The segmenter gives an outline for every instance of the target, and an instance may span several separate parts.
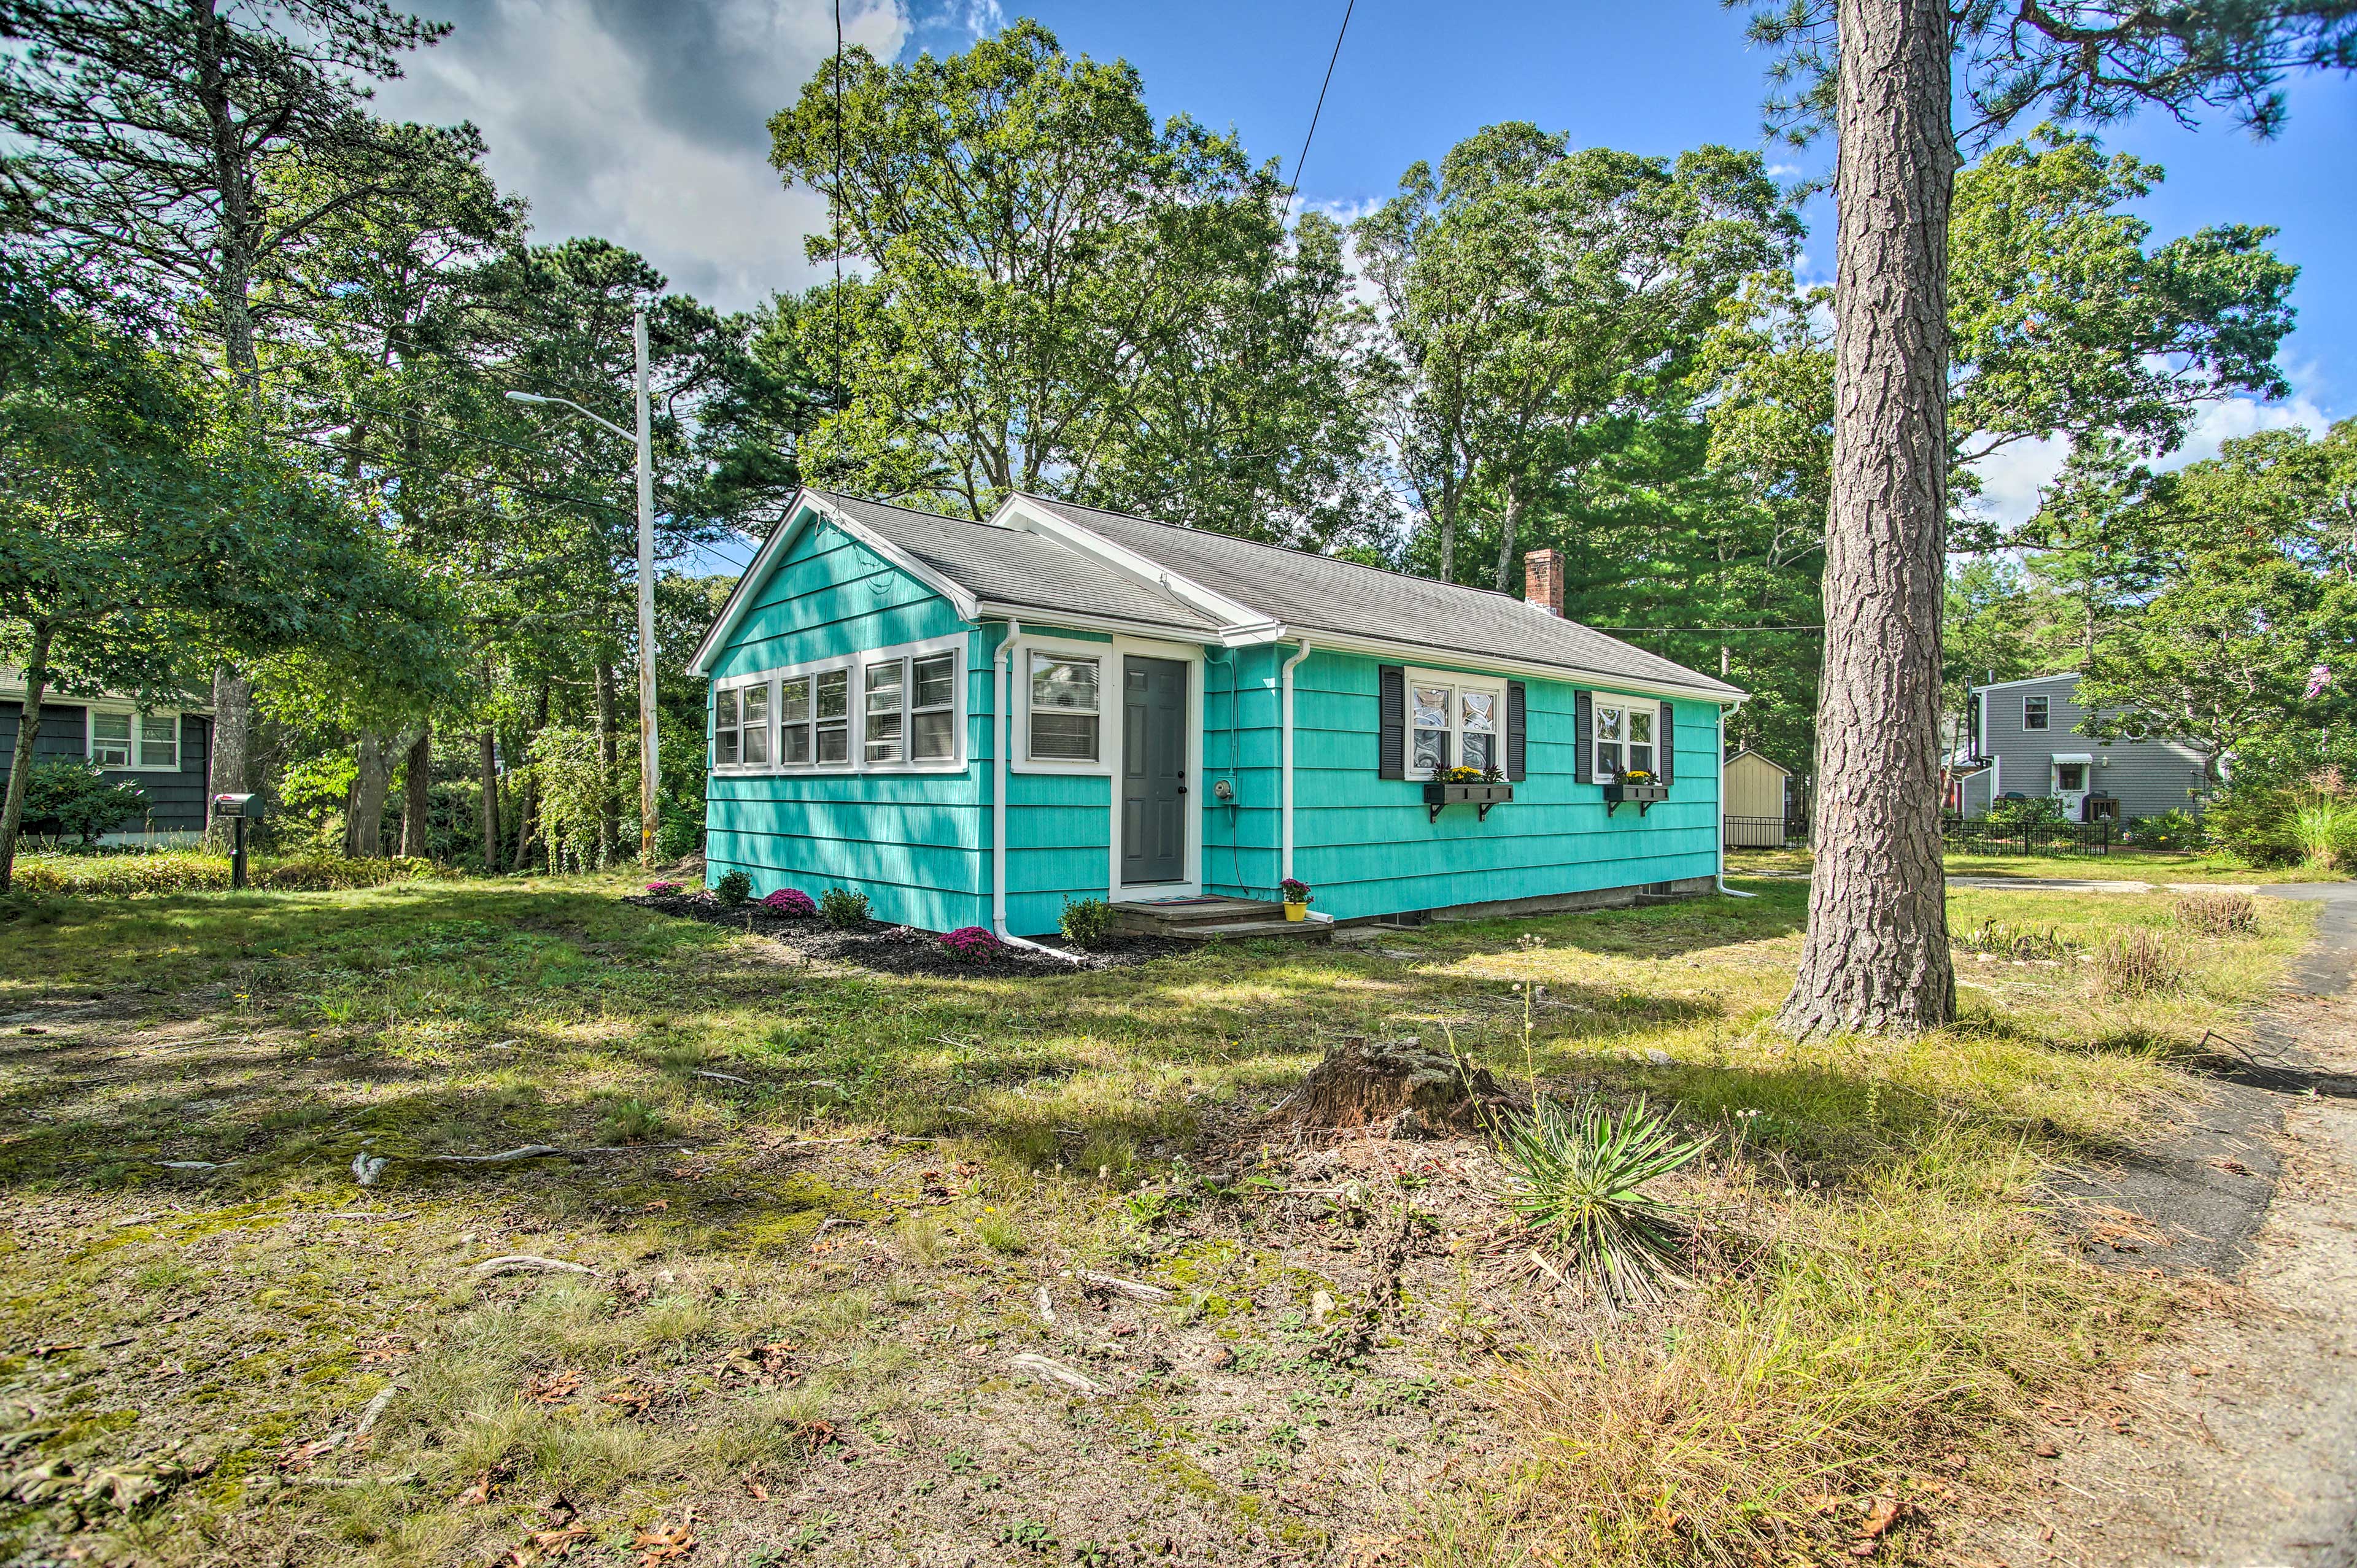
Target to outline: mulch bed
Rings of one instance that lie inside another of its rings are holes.
[[[1189,950],[1189,944],[1157,938],[1122,937],[1106,948],[1080,954],[1078,964],[1008,945],[970,956],[945,946],[938,935],[919,929],[871,921],[855,929],[836,928],[813,916],[791,916],[751,902],[729,908],[709,899],[680,895],[626,895],[623,901],[666,915],[684,918],[777,940],[809,959],[848,964],[880,972],[953,977],[1066,972],[1074,968],[1102,970],[1126,967]]]

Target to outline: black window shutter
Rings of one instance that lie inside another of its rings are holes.
[[[1505,771],[1510,781],[1521,781],[1526,778],[1526,693],[1524,682],[1509,682],[1507,686],[1505,757]]]
[[[1595,782],[1593,732],[1593,693],[1581,689],[1575,694],[1575,730],[1577,751],[1574,777],[1576,782]]]
[[[1673,705],[1665,701],[1660,705],[1658,726],[1658,775],[1660,782],[1665,786],[1674,782],[1675,734]]]
[[[1379,778],[1390,779],[1405,779],[1405,755],[1406,721],[1405,668],[1383,664],[1379,668]]]

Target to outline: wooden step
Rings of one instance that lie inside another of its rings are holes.
[[[1277,902],[1219,897],[1164,901],[1141,901],[1118,903],[1114,907],[1123,929],[1174,935],[1187,929],[1282,919],[1282,905]]]

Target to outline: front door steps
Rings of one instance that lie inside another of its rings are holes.
[[[1126,899],[1114,904],[1119,929],[1133,934],[1182,940],[1209,940],[1218,938],[1286,938],[1316,941],[1330,940],[1334,927],[1329,922],[1286,920],[1280,902],[1201,896],[1162,898]]]

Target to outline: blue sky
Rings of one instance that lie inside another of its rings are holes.
[[[832,0],[423,0],[418,8],[457,23],[454,35],[382,95],[389,113],[483,124],[496,176],[532,201],[541,239],[595,232],[642,250],[688,291],[730,308],[810,281],[800,236],[824,220],[809,192],[782,192],[766,164],[766,115],[787,103],[834,44]],[[1741,17],[1709,0],[1510,1],[1475,5],[1359,0],[1305,171],[1303,199],[1348,216],[1386,198],[1411,161],[1437,157],[1480,125],[1514,118],[1568,132],[1575,143],[1666,155],[1708,141],[1757,147],[1765,58],[1745,46]],[[2313,78],[2292,82],[2288,133],[2264,145],[2222,123],[2190,133],[2153,115],[2106,132],[2107,144],[2164,166],[2169,179],[2142,208],[2160,240],[2217,221],[2272,224],[2280,253],[2301,266],[2298,328],[2282,355],[2295,394],[2271,407],[2244,400],[2206,415],[2185,456],[2205,456],[2223,435],[2357,413],[2357,81]],[[952,51],[1018,14],[1038,16],[1070,50],[1136,64],[1154,108],[1237,131],[1252,156],[1294,166],[1345,3],[1254,5],[1222,0],[1056,0],[1005,9],[996,0],[846,0],[846,31],[881,55]],[[2061,453],[2018,448],[1986,478],[2001,513],[2025,512]],[[1805,267],[1821,276],[1830,267],[1831,213],[1813,203]],[[1819,172],[1825,154],[1773,151],[1770,159],[1799,173]]]

